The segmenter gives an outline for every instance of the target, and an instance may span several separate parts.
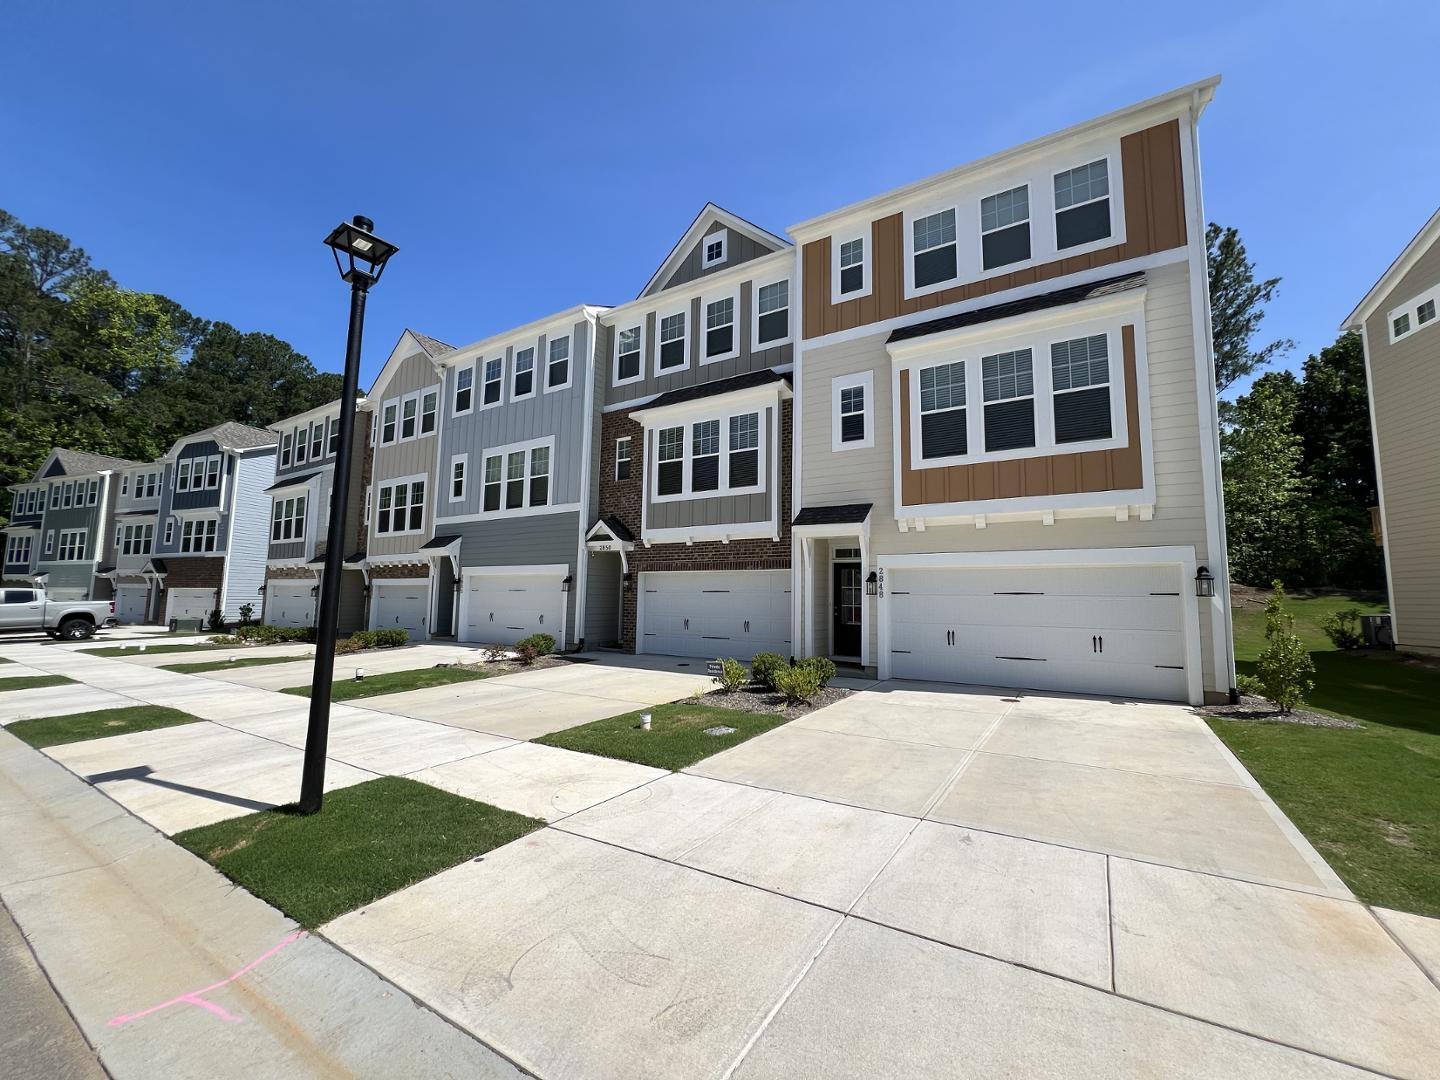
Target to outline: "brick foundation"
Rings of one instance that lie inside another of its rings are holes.
[[[224,560],[217,557],[168,557],[164,559],[166,571],[156,610],[156,617],[163,621],[167,610],[170,589],[209,588],[216,590],[216,600],[218,604],[218,591],[222,585]]]

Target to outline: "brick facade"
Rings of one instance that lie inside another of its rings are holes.
[[[728,542],[666,543],[645,547],[641,538],[641,504],[644,488],[644,433],[641,424],[630,417],[633,409],[608,413],[602,419],[599,496],[600,515],[616,515],[637,538],[634,549],[627,556],[631,573],[672,571],[787,570],[791,567],[790,547],[792,440],[792,402],[781,403],[780,446],[780,507],[779,540],[741,539]],[[630,652],[635,650],[639,576],[622,593],[622,617],[621,646]],[[630,477],[620,482],[615,479],[615,440],[628,436],[632,439]]]
[[[369,575],[371,579],[396,579],[425,578],[429,577],[429,562],[419,560],[415,562],[383,564],[369,566]]]
[[[170,589],[209,588],[215,589],[218,603],[218,592],[222,584],[224,559],[212,557],[167,557],[163,559],[166,569],[166,574],[158,601],[157,617],[163,620],[167,609]],[[259,605],[259,596],[252,598],[242,598],[242,602],[250,602]]]

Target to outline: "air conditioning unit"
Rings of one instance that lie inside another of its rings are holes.
[[[1387,648],[1394,648],[1394,643],[1391,617],[1389,613],[1374,615],[1365,615],[1361,617],[1362,629],[1364,641],[1367,646],[1375,646]]]

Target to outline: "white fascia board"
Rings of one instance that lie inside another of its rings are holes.
[[[671,405],[633,410],[630,416],[646,428],[657,426],[693,416],[709,416],[718,412],[729,412],[750,405],[776,405],[794,396],[791,387],[778,377],[775,382],[756,387],[689,400]]]
[[[641,318],[657,308],[673,306],[678,297],[689,292],[697,296],[701,293],[733,286],[738,288],[739,284],[748,279],[767,275],[785,265],[794,265],[797,253],[793,247],[787,246],[781,250],[740,263],[728,269],[704,276],[666,290],[642,296],[623,304],[599,310],[599,319],[605,326],[614,326],[627,319]]]
[[[444,354],[437,362],[446,367],[465,366],[480,358],[480,354],[490,352],[498,346],[513,344],[519,338],[535,339],[547,331],[561,326],[572,327],[575,322],[588,318],[593,318],[609,310],[604,306],[578,305],[573,307],[470,343]]]
[[[788,251],[794,246],[788,239],[770,232],[712,203],[707,201],[641,290],[640,299],[658,282],[665,279],[710,224],[719,223],[732,230],[742,233],[767,246],[778,245],[783,250]]]
[[[1340,330],[1359,330],[1361,326],[1378,308],[1393,288],[1415,265],[1434,243],[1440,242],[1440,208],[1431,217],[1400,253],[1340,326]]]

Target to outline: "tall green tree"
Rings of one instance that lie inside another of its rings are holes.
[[[1254,263],[1250,260],[1236,227],[1224,227],[1212,222],[1206,232],[1208,273],[1217,392],[1222,394],[1238,380],[1257,371],[1295,347],[1293,341],[1281,338],[1256,348],[1254,341],[1265,316],[1264,306],[1273,299],[1280,283],[1280,277],[1256,280]]]

